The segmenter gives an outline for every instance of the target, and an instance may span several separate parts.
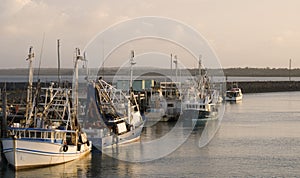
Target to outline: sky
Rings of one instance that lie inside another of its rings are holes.
[[[39,66],[39,60],[42,68],[55,68],[57,64],[57,39],[60,39],[61,63],[62,68],[71,68],[73,64],[74,49],[78,47],[83,49],[101,32],[115,24],[128,20],[145,16],[153,16],[173,19],[191,27],[203,36],[218,57],[220,65],[225,68],[234,67],[287,68],[292,58],[292,68],[300,68],[300,21],[299,0],[189,0],[185,1],[179,0],[118,0],[77,0],[1,0],[0,7],[0,49],[1,61],[0,68],[25,68],[29,65],[26,60],[29,47],[33,45],[35,53],[35,66]],[[103,46],[115,37],[106,38]]]

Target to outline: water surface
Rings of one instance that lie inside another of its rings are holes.
[[[201,147],[203,142],[203,134],[209,134],[203,125],[196,127],[185,142],[177,149],[173,152],[159,159],[146,162],[134,163],[117,160],[118,156],[124,156],[124,154],[117,151],[114,152],[114,158],[98,151],[94,151],[89,155],[79,160],[62,165],[16,172],[7,167],[5,161],[1,160],[1,164],[0,177],[100,177],[247,177],[280,177],[300,177],[300,128],[300,92],[279,92],[277,93],[245,94],[242,102],[238,103],[226,103],[226,110],[220,127],[215,136],[208,145]],[[146,128],[142,134],[142,141],[146,141],[164,136],[173,128],[175,123],[158,123],[152,127]],[[218,127],[218,122],[214,121],[209,123],[209,128]],[[176,139],[180,133],[171,138]],[[161,148],[153,148],[154,152]]]

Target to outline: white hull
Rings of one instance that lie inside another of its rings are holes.
[[[240,97],[225,97],[225,100],[228,101],[238,101],[242,100],[242,96],[238,96]]]
[[[68,145],[67,151],[63,151],[63,144],[40,141],[32,139],[25,140],[8,138],[9,139],[3,139],[2,142],[3,148],[3,152],[9,164],[11,164],[16,170],[20,169],[27,168],[46,166],[64,163],[77,159],[83,156],[91,151],[91,142],[89,145],[85,144],[80,145],[80,149],[74,145]]]
[[[242,92],[240,88],[233,88],[230,90],[226,91],[226,95],[225,100],[228,101],[238,101],[242,100],[243,96]]]
[[[92,141],[93,142],[93,146],[99,150],[103,150],[101,149],[112,147],[110,146],[120,145],[133,142],[138,140],[140,139],[140,135],[142,131],[143,127],[143,125],[142,125],[126,133],[119,135],[112,134],[112,135],[104,135],[102,129],[84,129],[88,136],[88,139]]]

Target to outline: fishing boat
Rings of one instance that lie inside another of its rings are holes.
[[[131,72],[130,89],[127,95],[121,90],[117,89],[110,84],[105,81],[100,77],[97,81],[93,81],[89,82],[88,91],[88,116],[85,120],[84,125],[84,131],[88,134],[88,139],[93,142],[93,146],[99,150],[106,148],[123,144],[136,141],[140,139],[140,135],[144,125],[144,121],[141,115],[139,106],[137,100],[137,95],[135,95],[132,89],[132,74],[133,56],[130,62],[131,66]]]
[[[148,107],[145,113],[145,115],[148,125],[149,123],[153,124],[159,121],[166,122],[171,121],[175,121],[179,118],[181,110],[181,100],[179,88],[180,88],[181,84],[180,82],[160,82],[160,84],[158,88],[153,88],[150,94]]]
[[[8,162],[16,170],[27,168],[39,167],[65,163],[79,158],[91,152],[92,144],[88,139],[86,134],[81,128],[78,121],[76,104],[77,102],[77,98],[71,96],[75,93],[69,88],[64,88],[52,82],[49,87],[41,87],[40,83],[38,83],[34,93],[32,84],[33,78],[33,72],[32,63],[34,56],[32,46],[29,50],[28,61],[29,59],[29,81],[27,91],[27,99],[26,112],[24,118],[24,122],[8,124],[7,130],[7,134],[1,139],[3,148],[3,153]]]
[[[162,95],[161,89],[157,89],[153,88],[155,89],[151,89],[149,100],[149,103],[145,113],[145,116],[147,124],[148,126],[150,122],[152,125],[159,121],[160,121],[165,117],[166,117],[167,104],[166,101]]]
[[[182,106],[182,117],[183,117],[187,120],[203,121],[208,119],[215,118],[218,112],[218,107],[221,101],[220,98],[219,92],[217,89],[213,89],[211,86],[207,72],[206,70],[202,71],[201,66],[201,62],[199,58],[199,76],[196,82],[191,81],[186,83],[188,83],[188,85],[182,90],[184,90]]]
[[[166,107],[164,117],[159,121],[176,121],[179,117],[181,113],[181,97],[180,93],[181,83],[179,82],[160,82],[160,88],[162,91],[162,95],[165,101]]]
[[[200,97],[198,92],[197,94],[197,91],[194,96],[188,96],[182,104],[182,110],[184,119],[185,118],[190,118],[190,116],[193,116],[192,120],[193,119],[200,120],[204,120],[208,118],[211,118],[217,115],[218,109],[219,100],[219,95],[217,90],[213,90],[204,97]]]
[[[231,89],[226,91],[226,93],[225,100],[228,101],[241,101],[243,97],[243,95],[241,89],[237,87],[233,87],[235,88],[231,88]]]

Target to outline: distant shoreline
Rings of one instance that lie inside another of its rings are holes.
[[[290,77],[288,76],[295,77],[300,77],[300,69],[293,69],[289,70],[286,68],[249,68],[245,67],[247,68],[227,68],[223,69],[223,72],[224,76],[233,77]],[[0,76],[11,75],[28,75],[28,69],[24,68],[16,68],[14,69],[0,69]],[[57,75],[57,69],[55,68],[41,68],[40,71],[37,69],[34,70],[34,75],[47,75]],[[113,75],[118,71],[118,67],[113,67],[111,68],[107,68],[98,70],[96,69],[92,69],[101,74],[105,73],[105,75]],[[70,77],[73,73],[73,69],[69,68],[64,68],[60,70],[60,75],[70,75]],[[171,69],[151,69],[151,71],[155,71],[158,73],[161,71],[167,71]],[[222,75],[222,73],[220,73],[221,69],[209,69],[212,71],[218,71],[218,73],[213,73],[216,75]],[[197,73],[198,69],[188,69],[192,75]],[[137,74],[139,70],[145,70],[143,69],[142,69],[136,68]]]
[[[294,77],[300,77],[300,69],[294,69],[290,71],[287,69],[280,69],[258,68],[229,68],[227,69],[223,69],[224,75],[229,79],[227,82],[227,90],[234,83],[238,85],[242,89],[243,93],[255,93],[270,92],[293,91],[300,91],[300,81],[293,81],[293,76]],[[15,82],[11,81],[4,81],[0,82],[0,88],[3,88],[5,83],[7,85],[7,89],[12,91],[16,89],[25,89],[27,85],[28,69],[22,68],[24,69],[0,69],[0,77],[12,76],[15,75],[18,79],[18,77],[22,78],[22,81]],[[38,71],[40,76],[51,76],[55,80],[57,77],[57,68],[52,68],[46,69],[44,68],[39,71],[36,68],[34,71],[34,77],[37,77]],[[60,75],[64,77],[63,81],[70,87],[72,81],[73,69],[65,68],[60,70]],[[119,74],[118,68],[105,68],[98,71],[99,70],[94,69],[101,77],[104,73],[108,78],[113,76],[117,73]],[[159,78],[160,73],[166,73],[171,72],[161,69],[151,69],[151,73],[150,71],[147,76],[151,76],[156,79]],[[255,80],[256,81],[251,80],[252,76],[253,78],[274,77],[279,77],[282,79],[286,78],[286,80],[280,80],[273,81],[267,80],[263,81]],[[238,81],[239,79],[232,80],[231,77],[251,77],[246,80]],[[197,69],[189,69],[189,73],[195,75],[200,71]],[[122,72],[123,76],[128,75],[128,69],[124,68]],[[144,69],[135,68],[136,75]],[[292,81],[289,81],[289,76],[292,77]],[[216,74],[220,74],[218,70],[217,70]],[[46,85],[45,80],[42,84]],[[67,77],[69,80],[64,81]],[[48,82],[53,80],[47,80]]]

